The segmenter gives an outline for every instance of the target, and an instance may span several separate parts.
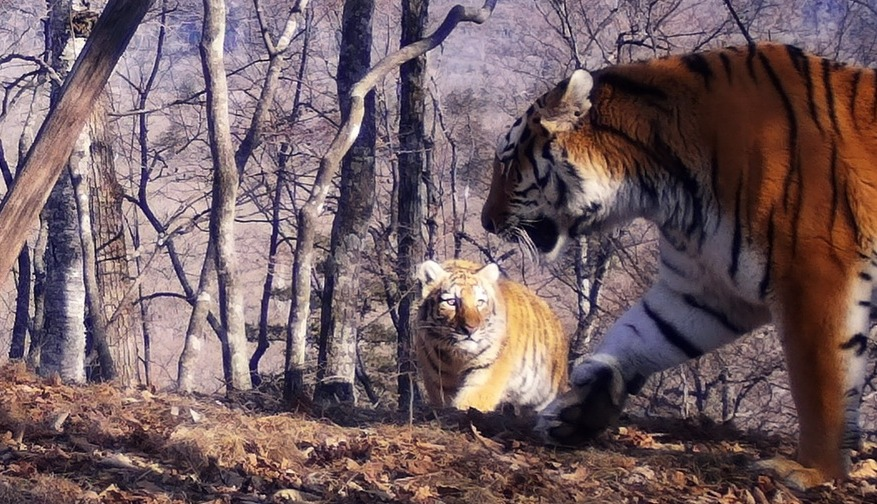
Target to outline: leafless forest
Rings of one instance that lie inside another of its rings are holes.
[[[37,373],[74,383],[114,380],[121,385],[188,392],[237,394],[254,388],[269,395],[388,409],[405,408],[418,401],[416,375],[410,359],[410,319],[415,302],[414,266],[424,259],[460,257],[499,263],[507,275],[532,287],[555,307],[574,341],[574,357],[586,353],[608,325],[649,286],[655,270],[655,235],[645,222],[588,240],[550,265],[482,231],[478,219],[496,138],[540,93],[578,67],[596,68],[613,63],[760,40],[783,41],[851,64],[872,65],[877,57],[877,4],[872,0],[499,0],[484,23],[460,22],[441,45],[420,58],[388,67],[361,101],[364,113],[358,139],[333,175],[327,153],[351,110],[349,95],[369,69],[400,48],[433,32],[455,3],[446,1],[155,0],[112,76],[26,244],[0,292],[0,347],[10,360],[22,360]],[[1,169],[8,188],[105,2],[72,0],[0,2]],[[721,351],[654,377],[630,409],[640,416],[698,417],[784,433],[796,425],[779,347],[770,329]],[[872,357],[863,420],[868,436],[877,436],[877,381]]]

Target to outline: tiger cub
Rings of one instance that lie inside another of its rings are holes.
[[[441,264],[428,260],[418,267],[418,277],[422,286],[422,301],[418,310],[415,348],[419,367],[430,404],[435,407],[473,408],[485,412],[494,410],[502,403],[540,410],[567,388],[569,343],[559,320],[546,303],[523,285],[501,278],[498,266],[494,263],[483,266],[464,260],[450,260]]]

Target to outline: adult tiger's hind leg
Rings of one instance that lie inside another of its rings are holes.
[[[873,266],[867,261],[848,268],[847,272],[832,271],[823,264],[818,273],[797,271],[788,284],[777,289],[779,304],[776,322],[781,336],[800,427],[798,458],[800,465],[777,459],[760,464],[775,470],[788,482],[800,488],[807,488],[835,478],[844,478],[849,472],[849,449],[857,447],[860,441],[858,417],[865,372],[867,339]]]

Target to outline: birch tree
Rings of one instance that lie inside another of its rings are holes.
[[[222,326],[221,337],[224,374],[227,390],[248,390],[252,386],[248,367],[243,300],[240,290],[236,259],[234,225],[239,174],[236,165],[229,121],[228,87],[223,56],[226,25],[226,6],[224,0],[204,0],[204,14],[202,40],[199,46],[204,74],[207,99],[207,120],[210,149],[213,168],[213,183],[210,222],[210,241],[216,245],[212,251],[218,280],[219,313]]]
[[[326,260],[325,285],[323,291],[319,345],[317,383],[314,394],[315,400],[355,403],[356,351],[360,308],[359,279],[362,256],[375,199],[375,106],[374,93],[365,96],[363,120],[356,140],[342,160],[338,209],[332,226],[329,255]],[[371,63],[373,0],[346,0],[342,15],[342,34],[338,68],[337,84],[342,120],[346,120],[350,113],[350,102],[346,99],[352,88],[367,72]]]

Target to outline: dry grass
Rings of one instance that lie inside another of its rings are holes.
[[[663,503],[800,502],[877,503],[877,474],[873,466],[874,449],[857,457],[862,478],[802,494],[791,491],[767,476],[752,473],[747,466],[758,458],[780,454],[791,455],[793,440],[746,435],[728,427],[669,420],[631,421],[579,451],[545,448],[530,436],[530,420],[509,415],[418,411],[413,418],[392,412],[346,408],[294,413],[256,411],[246,406],[255,402],[248,396],[234,402],[144,391],[121,391],[109,386],[74,387],[38,379],[17,366],[0,368],[0,502],[53,504],[84,502],[131,503],[235,502],[478,502],[659,502]]]

